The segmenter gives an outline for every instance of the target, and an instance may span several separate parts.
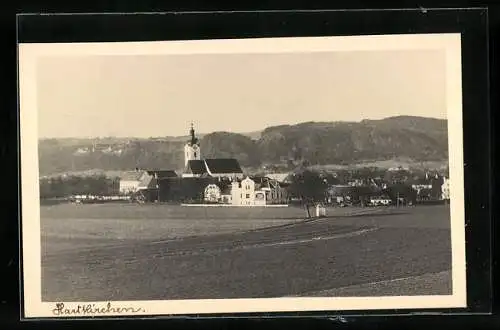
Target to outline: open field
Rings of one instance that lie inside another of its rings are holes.
[[[179,206],[147,204],[143,205],[127,204],[96,204],[82,205],[64,204],[41,207],[41,227],[43,247],[42,251],[46,252],[96,246],[117,244],[148,240],[164,240],[192,236],[209,235],[242,231],[281,225],[301,221],[305,214],[304,210],[297,208],[287,208],[280,210],[261,208],[250,210],[246,208],[231,208],[231,210],[219,208],[183,207]]]
[[[58,205],[41,208],[42,242],[42,296],[45,301],[188,299],[217,298],[272,297],[296,295],[324,295],[328,296],[384,294],[449,294],[451,289],[451,258],[449,206],[423,206],[408,208],[348,208],[328,209],[328,218],[303,221],[304,210],[297,208],[200,208],[163,205]],[[386,283],[396,283],[403,278],[396,290]]]

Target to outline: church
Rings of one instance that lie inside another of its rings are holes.
[[[201,188],[202,202],[209,203],[226,204],[244,206],[251,206],[275,204],[284,204],[286,201],[286,190],[275,180],[265,177],[255,177],[245,176],[237,159],[227,158],[203,159],[199,141],[196,137],[193,125],[191,125],[190,134],[190,139],[186,144],[184,148],[185,162],[185,167],[182,177],[185,182],[189,178],[196,178],[203,181],[197,189]]]
[[[238,161],[233,158],[202,159],[200,144],[198,139],[195,135],[195,131],[193,125],[191,125],[190,134],[190,139],[186,144],[184,148],[185,166],[182,176],[184,178],[197,178],[204,177],[223,178],[227,178],[232,180],[241,179],[243,178],[243,172]]]
[[[131,173],[132,179],[124,177],[120,183],[120,190],[127,191],[132,189],[148,200],[165,202],[198,203],[210,203],[253,206],[259,205],[280,204],[286,203],[286,190],[274,179],[266,177],[255,177],[245,176],[237,158],[203,158],[200,142],[196,136],[193,125],[191,125],[189,138],[184,147],[184,169],[179,177],[174,171],[138,171]],[[142,182],[149,179],[147,186]]]

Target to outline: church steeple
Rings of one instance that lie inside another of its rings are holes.
[[[193,145],[198,143],[198,140],[195,135],[195,132],[193,123],[191,121],[190,136],[191,138],[189,142],[190,142],[192,146]]]
[[[189,161],[192,160],[201,160],[201,153],[199,144],[198,140],[195,135],[195,132],[193,123],[191,123],[190,132],[189,130],[190,135],[190,139],[186,142],[184,149],[185,159],[185,166],[187,166]]]

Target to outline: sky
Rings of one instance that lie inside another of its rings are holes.
[[[85,56],[53,56],[40,58],[37,64],[37,95],[39,138],[84,137],[154,137],[187,135],[191,121],[199,132],[227,131],[244,133],[258,131],[270,126],[311,121],[357,121],[403,115],[446,118],[445,52],[438,50],[404,50],[400,51],[374,51],[259,54],[196,54]]]

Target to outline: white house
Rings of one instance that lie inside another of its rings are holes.
[[[236,182],[238,181],[232,183],[232,197],[233,195],[232,202],[233,204],[242,205],[255,205],[255,182],[247,176],[245,179],[241,180],[241,182]]]
[[[370,204],[376,206],[382,205],[386,206],[391,204],[391,199],[382,197],[374,197],[370,199]]]
[[[119,189],[120,193],[125,194],[133,193],[137,191],[138,188],[142,178],[144,176],[144,172],[134,171],[132,172],[128,172],[124,174],[120,177],[119,185]]]
[[[428,190],[432,189],[432,184],[424,184],[420,183],[418,184],[412,184],[412,189],[416,191],[418,195],[423,190]]]
[[[444,178],[443,177],[444,181],[441,187],[442,195],[443,196],[441,196],[443,200],[449,200],[450,198],[450,189],[449,178]]]
[[[286,190],[280,186],[278,182],[265,178],[253,178],[247,177],[242,180],[233,180],[226,188],[222,189],[214,184],[208,184],[204,191],[204,200],[207,202],[219,202],[225,204],[250,206],[255,205],[285,204],[287,199]]]
[[[122,194],[130,194],[138,192],[140,190],[145,190],[154,188],[156,184],[154,181],[154,177],[145,171],[141,171],[135,170],[137,171],[132,171],[126,173],[120,177],[119,186],[119,192]]]

